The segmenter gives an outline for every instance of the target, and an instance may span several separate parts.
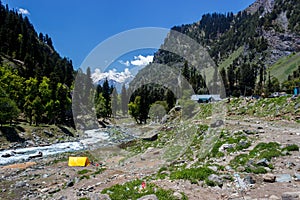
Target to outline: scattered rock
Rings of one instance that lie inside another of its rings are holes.
[[[16,183],[15,186],[17,188],[25,187],[26,186],[26,182],[22,181],[20,181]]]
[[[253,177],[249,175],[244,178],[244,182],[247,184],[255,184],[256,182],[253,178]]]
[[[50,176],[47,174],[43,174],[42,178],[48,178]]]
[[[276,182],[282,182],[280,183],[285,182],[291,182],[292,180],[292,178],[290,174],[278,174],[280,175],[276,175]]]
[[[272,174],[268,173],[268,174],[263,175],[263,181],[265,182],[274,183],[276,179],[276,176]]]
[[[157,196],[153,194],[149,195],[147,195],[142,197],[136,200],[158,200]]]
[[[99,197],[98,199],[101,200],[111,200],[111,199],[108,194],[99,194],[98,198]]]
[[[272,200],[280,200],[280,198],[279,197],[275,195],[272,195],[267,199]]]
[[[54,135],[51,131],[45,130],[44,129],[44,133],[49,137],[53,137]]]
[[[220,152],[223,152],[228,149],[232,149],[236,146],[233,144],[223,144],[219,149]]]
[[[300,181],[300,174],[296,173],[294,175],[295,181]]]
[[[300,192],[286,192],[282,194],[282,200],[299,200],[300,198]]]
[[[70,187],[74,186],[74,179],[70,180],[66,183],[67,188],[68,187]]]
[[[219,176],[215,174],[211,174],[208,178],[208,180],[213,182],[217,185],[221,187],[223,186],[223,179]]]
[[[222,120],[218,120],[213,123],[209,125],[211,126],[210,127],[214,128],[219,127],[223,125],[224,125],[224,121]]]
[[[143,138],[143,140],[148,141],[154,141],[158,139],[158,133],[153,133]]]
[[[227,165],[226,167],[225,165],[225,169],[228,171],[232,170],[231,166]]]
[[[67,200],[67,196],[62,196],[57,199],[59,200]]]
[[[236,170],[236,171],[241,172],[245,171],[245,167],[241,166],[238,166]]]
[[[182,199],[183,195],[182,194],[178,192],[174,192],[173,195],[175,197],[178,199]]]
[[[269,162],[266,158],[262,158],[264,159],[259,160],[256,164],[260,166],[268,167],[269,166]]]
[[[209,166],[207,167],[215,172],[219,171],[218,170],[218,167],[216,166]]]
[[[49,190],[48,193],[48,194],[52,194],[56,193],[60,191],[60,188],[53,188]]]

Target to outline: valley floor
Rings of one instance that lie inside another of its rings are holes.
[[[300,192],[300,180],[298,180],[300,172],[300,156],[299,151],[293,152],[289,155],[276,158],[272,160],[274,168],[269,176],[283,177],[283,181],[267,182],[264,174],[256,174],[240,172],[236,172],[229,168],[225,168],[233,177],[236,173],[242,178],[251,176],[255,183],[246,185],[242,190],[235,180],[224,183],[223,187],[210,187],[201,182],[194,184],[187,180],[170,180],[169,178],[161,179],[157,178],[148,180],[148,176],[152,176],[167,162],[159,158],[160,150],[155,148],[148,148],[144,153],[131,156],[125,151],[118,148],[104,148],[88,152],[82,152],[81,155],[86,155],[92,158],[102,158],[92,165],[85,167],[68,167],[67,159],[70,154],[63,154],[53,157],[35,159],[29,166],[17,166],[17,168],[11,168],[14,166],[5,166],[0,168],[1,175],[0,180],[0,189],[1,187],[0,199],[79,199],[85,197],[88,199],[108,199],[108,196],[101,194],[102,190],[110,187],[116,184],[120,184],[137,179],[147,180],[147,184],[153,183],[159,187],[173,190],[175,196],[182,197],[181,191],[190,199],[280,199],[285,192]],[[277,142],[284,146],[291,144],[296,144],[300,147],[300,133],[299,124],[291,121],[267,121],[257,118],[250,118],[238,119],[235,117],[231,117],[225,120],[225,128],[233,131],[244,130],[253,130],[257,131],[255,142],[247,149],[242,152],[249,152],[258,142]],[[227,166],[236,154],[232,153],[223,158],[214,160],[218,165]],[[106,169],[102,171],[102,167]],[[186,160],[187,165],[189,161]]]

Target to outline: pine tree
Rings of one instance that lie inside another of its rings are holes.
[[[121,96],[121,106],[122,114],[125,115],[127,114],[128,110],[128,102],[127,91],[125,86],[123,83],[122,87]]]

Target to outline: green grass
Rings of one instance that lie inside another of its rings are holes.
[[[228,105],[228,113],[236,115],[247,115],[251,116],[272,118],[275,117],[280,117],[283,119],[291,119],[289,120],[295,119],[295,117],[300,114],[299,113],[300,109],[295,110],[295,106],[300,103],[300,98],[296,98],[295,100],[289,101],[290,97],[288,96],[281,96],[283,97],[273,98],[269,98],[261,99],[254,101],[245,102],[245,100],[241,98],[236,98],[232,99]]]
[[[201,168],[197,168],[183,169],[172,172],[171,171],[170,178],[170,179],[174,179],[172,180],[179,179],[189,180],[193,183],[195,183],[199,180],[204,180],[210,175],[214,173],[215,172],[207,167],[199,167]]]
[[[226,59],[219,64],[219,69],[225,68],[226,69],[228,68],[230,64],[232,64],[234,60],[238,58],[242,53],[244,51],[244,47],[242,47],[244,46],[240,47],[236,50]]]
[[[296,53],[298,54],[292,54],[288,56],[284,57],[280,59],[274,64],[269,68],[270,74],[278,79],[281,83],[286,80],[287,80],[288,76],[289,75],[293,73],[293,71],[295,71],[300,64],[300,53]]]
[[[97,175],[102,173],[102,172],[106,170],[106,168],[98,168],[93,174],[93,175]]]
[[[231,148],[226,149],[224,152],[230,153],[243,150],[251,146],[251,142],[249,141],[249,137],[247,138],[246,136],[242,135],[242,132],[231,134],[225,130],[223,130],[220,135],[219,139],[218,140],[214,145],[210,153],[210,157],[218,157],[216,158],[222,157],[225,155],[224,153],[219,151],[219,148],[224,144],[232,144],[233,147]]]
[[[299,146],[295,144],[291,144],[293,145],[289,145],[286,147],[282,149],[285,150],[289,152],[290,151],[299,151]]]
[[[84,174],[91,172],[91,170],[86,169],[82,169],[84,170],[77,171],[77,174],[81,175]]]
[[[235,169],[236,169],[240,166],[245,167],[245,172],[259,174],[263,173],[267,173],[267,171],[264,167],[256,165],[256,161],[257,161],[264,158],[270,161],[275,157],[283,156],[282,151],[284,150],[280,148],[280,144],[279,144],[275,142],[270,142],[268,143],[259,143],[254,149],[249,152],[249,154],[242,154],[238,155],[233,159],[230,161],[230,165]],[[268,167],[272,170],[274,168],[272,164],[270,163]],[[250,164],[250,160],[252,163],[250,167],[248,164],[249,162]],[[291,147],[294,148],[296,147]]]
[[[248,166],[245,170],[245,172],[257,174],[263,174],[267,173],[267,171],[264,167],[258,166],[260,167],[249,168]]]
[[[77,199],[79,200],[90,200],[90,198],[88,197],[83,197],[81,198]]]
[[[141,180],[132,180],[134,181],[127,182],[121,185],[122,184],[117,184],[109,188],[104,189],[101,193],[104,194],[108,194],[112,200],[125,200],[130,199],[135,200],[141,197],[147,195],[154,194],[159,198],[157,199],[168,200],[175,200],[176,198],[177,197],[173,196],[174,191],[170,190],[165,190],[159,187],[154,184],[146,182],[146,186],[143,190],[141,187],[143,181]],[[187,199],[187,197],[182,193],[183,197],[182,199]]]

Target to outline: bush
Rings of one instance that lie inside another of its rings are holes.
[[[170,176],[171,179],[182,179],[189,180],[194,182],[198,180],[204,180],[210,175],[214,173],[215,172],[207,167],[199,167],[201,168],[196,168],[184,169],[177,171],[171,173]]]
[[[267,171],[264,167],[260,167],[252,168],[247,167],[245,170],[246,172],[251,173],[259,174],[263,174],[267,173]]]
[[[286,146],[288,147],[283,148],[283,152],[284,150],[289,151],[299,151],[299,146],[295,145],[297,144],[293,144],[291,145]]]
[[[83,174],[87,174],[85,173],[91,172],[91,170],[85,169],[78,171],[77,174],[82,175]]]

